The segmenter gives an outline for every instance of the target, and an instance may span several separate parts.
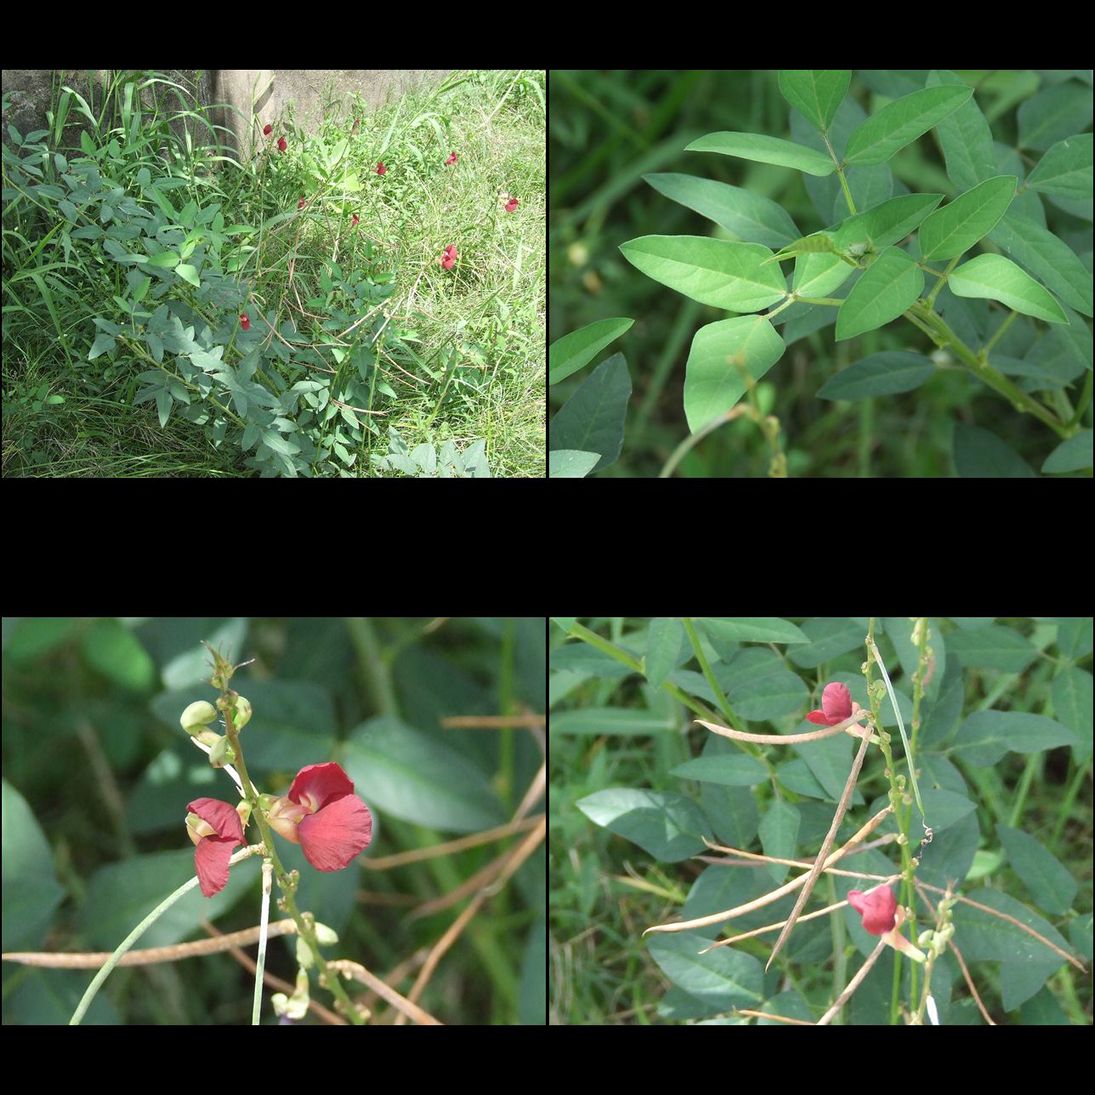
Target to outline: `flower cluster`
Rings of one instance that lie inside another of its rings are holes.
[[[321,871],[333,871],[345,868],[370,844],[372,837],[372,816],[367,806],[353,791],[353,783],[336,762],[303,767],[294,779],[286,795],[270,801],[265,812],[270,826],[284,838],[300,845],[305,857],[312,866]],[[210,897],[221,891],[228,882],[230,860],[235,847],[246,843],[240,814],[228,804],[212,798],[201,798],[188,803],[187,830],[195,846],[195,867],[203,896]]]

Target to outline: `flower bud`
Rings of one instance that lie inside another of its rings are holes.
[[[930,945],[934,936],[934,933],[930,928],[920,933],[917,940],[917,945],[922,948]]]
[[[222,768],[226,765],[234,762],[236,758],[235,753],[226,737],[218,737],[217,743],[213,746],[209,755],[209,761],[212,766],[216,768]]]
[[[298,971],[295,991],[291,997],[287,997],[282,993],[276,993],[270,998],[277,1016],[295,1020],[302,1019],[307,1012],[309,1004],[309,989],[307,972],[302,969]]]
[[[317,941],[321,945],[328,946],[336,944],[339,938],[337,933],[329,927],[321,923],[316,922],[314,929]]]
[[[210,748],[216,745],[219,740],[221,740],[221,735],[215,731],[206,729],[194,735],[195,739],[204,745]]]
[[[236,730],[239,731],[249,722],[252,716],[252,707],[250,702],[246,697],[240,696],[236,700],[234,721]]]
[[[246,829],[250,818],[252,808],[250,803],[243,799],[236,807],[236,811],[239,817],[243,828]]]
[[[181,727],[192,735],[195,735],[203,728],[217,719],[217,712],[213,705],[205,701],[197,701],[188,705],[180,718]]]

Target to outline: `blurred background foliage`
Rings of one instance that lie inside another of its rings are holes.
[[[776,71],[565,71],[550,71],[549,156],[550,230],[549,343],[593,321],[617,316],[635,318],[633,330],[611,348],[626,355],[633,386],[620,461],[601,474],[620,477],[656,475],[688,432],[682,405],[684,366],[695,330],[727,314],[689,299],[640,274],[619,254],[619,244],[639,236],[685,234],[738,238],[660,193],[643,178],[652,173],[679,172],[738,186],[781,204],[804,234],[831,225],[841,217],[820,217],[809,188],[818,182],[790,169],[683,149],[689,142],[714,130],[744,131],[802,140],[790,117],[802,122],[779,92]],[[834,343],[830,326],[796,341],[757,389],[761,410],[780,417],[791,476],[950,476],[951,428],[955,417],[997,430],[1037,468],[1048,450],[1045,429],[959,370],[942,371],[916,392],[846,405],[816,399],[816,391],[837,369],[876,351],[894,349],[933,350],[927,339],[905,323],[851,342]],[[1037,94],[1056,94],[1075,74],[1069,71],[963,70],[957,74],[971,84],[1010,171],[1026,173],[1038,161],[1044,141],[1023,146],[1019,106]],[[754,423],[741,419],[717,430],[687,455],[677,475],[765,476],[771,452]],[[877,199],[913,192],[956,194],[932,132],[891,159],[892,189]],[[924,85],[927,71],[856,70],[849,95],[867,113]],[[1046,202],[1047,224],[1092,267],[1091,222]],[[562,405],[585,378],[584,372],[551,388],[553,411]],[[1070,80],[1087,99],[1085,130],[1091,123],[1091,77]]]
[[[301,869],[298,903],[341,935],[326,956],[357,960],[406,995],[426,954],[468,902],[467,896],[422,916],[414,910],[453,891],[527,834],[387,870],[364,870],[362,860],[415,849],[502,824],[511,817],[543,762],[542,748],[527,730],[442,729],[444,716],[544,712],[544,618],[462,618],[5,618],[3,622],[3,950],[112,951],[147,912],[193,873],[193,850],[184,826],[187,801],[203,795],[236,802],[235,787],[190,744],[177,719],[192,699],[215,699],[203,638],[237,661],[255,658],[231,683],[253,703],[254,716],[241,737],[252,779],[263,791],[282,793],[301,766],[333,760],[342,764],[374,814],[374,842],[350,869],[327,874],[310,869],[296,845],[278,842],[285,867]],[[546,1009],[545,851],[541,846],[479,911],[438,967],[419,1002],[445,1023],[543,1023]],[[84,1021],[103,1023],[249,1023],[254,979],[226,953],[113,972]],[[258,925],[260,862],[252,859],[233,868],[228,888],[210,900],[193,890],[137,946],[162,946],[206,936],[205,919],[225,933]],[[40,969],[3,963],[4,1023],[66,1023],[91,977],[91,972]],[[290,981],[295,979],[294,938],[271,940],[266,969]],[[313,982],[313,998],[328,1005],[331,998]],[[392,1021],[385,1004],[372,1002],[373,1011]],[[266,991],[263,1021],[274,1021]]]

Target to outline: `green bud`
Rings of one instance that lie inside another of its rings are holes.
[[[934,933],[930,928],[920,933],[917,939],[917,945],[922,948],[928,947],[934,937]]]
[[[218,768],[222,768],[226,765],[234,762],[236,758],[235,753],[226,737],[219,737],[216,743],[212,748],[209,758],[211,766]]]
[[[203,728],[217,719],[217,712],[213,705],[205,701],[196,701],[187,707],[180,718],[181,727],[192,735],[196,735]]]
[[[336,932],[328,926],[317,922],[315,926],[315,932],[317,941],[320,945],[327,946],[333,945],[337,943],[339,938]]]
[[[298,935],[296,941],[296,958],[298,965],[302,969],[310,969],[314,964],[314,954],[311,947],[303,938]]]
[[[236,699],[234,723],[237,731],[242,729],[250,720],[252,716],[252,707],[250,702],[246,697],[240,696]]]

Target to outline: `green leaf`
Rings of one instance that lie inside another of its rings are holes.
[[[167,896],[195,874],[193,849],[179,850],[141,855],[100,868],[92,876],[77,918],[88,946],[112,951],[124,937]],[[203,921],[214,921],[255,885],[258,877],[258,862],[252,859],[232,866],[226,889],[208,899],[195,887],[158,919],[141,938],[140,947],[170,946],[199,931]]]
[[[845,219],[833,232],[836,243],[842,248],[869,241],[874,251],[879,252],[905,238],[931,213],[942,199],[943,194],[929,193],[925,194],[906,194],[884,201],[873,208]]]
[[[845,340],[880,327],[898,317],[916,301],[924,286],[924,275],[913,259],[902,250],[893,247],[886,251],[865,271],[840,307],[836,327],[836,341]]]
[[[742,316],[709,324],[699,329],[694,337],[687,362],[684,390],[684,408],[690,431],[694,433],[715,418],[734,407],[746,392],[746,384],[741,368],[756,382],[780,359],[786,346],[768,319],[760,316]]]
[[[682,643],[685,636],[683,626],[678,618],[659,617],[651,619],[648,630],[647,647],[644,662],[644,668],[647,679],[652,686],[659,689],[676,666]]]
[[[55,911],[66,894],[57,881],[50,847],[28,802],[5,778],[0,785],[0,810],[2,814],[2,941],[4,950],[38,949],[44,941]]]
[[[175,273],[184,280],[196,287],[200,287],[200,278],[195,267],[189,264],[179,264],[175,269]]]
[[[1041,470],[1046,473],[1061,473],[1093,468],[1093,431],[1089,428],[1080,430],[1077,434],[1059,444],[1043,463]]]
[[[635,320],[624,318],[611,318],[592,323],[557,339],[549,348],[549,383],[555,384],[584,367],[603,349],[613,341],[623,335],[633,324]]]
[[[1065,668],[1055,679],[1050,690],[1056,719],[1074,732],[1078,743],[1072,748],[1076,761],[1080,764],[1092,755],[1092,736],[1093,688],[1091,671],[1074,666]],[[1087,626],[1089,636],[1091,624],[1088,619]]]
[[[81,646],[83,659],[88,666],[122,689],[139,694],[151,691],[158,677],[155,664],[133,632],[114,619],[102,618],[93,622],[83,636]]]
[[[784,139],[748,133],[724,131],[709,134],[694,141],[686,147],[686,151],[709,151],[754,161],[793,168],[814,176],[824,176],[832,174],[837,166],[831,157],[815,150]]]
[[[889,160],[896,152],[921,136],[955,111],[972,96],[972,91],[969,87],[943,86],[919,90],[896,100],[883,107],[861,124],[850,136],[845,153],[845,161],[849,164],[878,164]]]
[[[1093,154],[1093,135],[1089,133],[1069,137],[1053,145],[1029,174],[1026,181],[1027,186],[1052,196],[1076,200],[1082,200],[1087,219],[1092,218]]]
[[[997,832],[1012,867],[1026,885],[1038,907],[1054,915],[1063,915],[1069,910],[1078,890],[1078,884],[1067,869],[1037,840],[1029,834],[998,823]]]
[[[797,626],[781,618],[701,618],[701,625],[714,641],[733,642],[749,642],[791,644],[808,642],[807,638]]]
[[[1054,297],[1043,287],[1011,260],[997,254],[982,254],[957,267],[949,276],[948,283],[951,292],[960,297],[994,299],[1014,310],[1051,323],[1068,323],[1067,317]]]
[[[909,391],[921,386],[936,370],[930,359],[914,353],[894,351],[875,353],[853,364],[828,380],[817,393],[818,398],[827,399],[855,400]]]
[[[740,243],[693,236],[651,236],[637,238],[620,245],[621,252],[634,266],[653,279],[702,303],[737,312],[751,312],[767,307],[786,296],[784,281],[777,264],[764,265],[773,253],[761,245]]]
[[[1069,246],[1043,226],[1026,219],[1018,217],[1013,206],[989,236],[1004,252],[1034,275],[1066,304],[1087,316],[1093,315],[1092,274]]]
[[[967,718],[957,732],[953,748],[967,763],[980,767],[989,767],[995,764],[1009,751],[1028,754],[1077,743],[1074,732],[1061,724],[1044,716],[1026,713],[986,710],[977,712]],[[978,635],[1001,629],[993,628],[969,633],[957,633],[951,636],[952,640],[961,635]]]
[[[959,423],[955,426],[953,438],[953,456],[956,475],[963,478],[1034,477],[1035,473],[1026,461],[1010,446],[990,431],[980,428]]]
[[[670,770],[670,774],[680,778],[731,786],[752,786],[767,780],[769,771],[764,764],[749,755],[733,755],[702,757],[692,759]]]
[[[180,263],[180,257],[177,252],[168,250],[160,253],[151,257],[147,261],[147,265],[162,268],[173,268]]]
[[[775,799],[761,819],[758,828],[758,832],[764,853],[774,858],[792,859],[796,851],[801,820],[801,815],[797,807],[780,799]],[[786,878],[789,868],[780,864],[770,864],[767,870],[774,881],[780,883]]]
[[[966,795],[945,789],[926,789],[922,796],[926,821],[935,831],[942,831],[950,827],[962,818],[973,812],[977,806]]]
[[[409,822],[453,832],[469,832],[498,824],[502,814],[501,806],[483,771],[436,734],[425,734],[390,716],[378,716],[355,727],[345,747],[343,765],[361,797],[371,805]]]
[[[808,697],[808,691],[800,676],[789,669],[782,658],[770,649],[756,646],[746,646],[733,653],[728,664],[715,668],[716,676],[734,709],[741,718],[752,721],[771,720],[803,710]],[[796,644],[790,649],[799,651],[802,647]]]
[[[784,70],[779,72],[778,80],[781,93],[787,101],[823,132],[827,131],[840,104],[846,95],[850,84],[852,74],[850,70]]]
[[[683,174],[660,173],[644,175],[644,180],[665,196],[691,209],[724,228],[744,242],[758,243],[770,247],[780,247],[801,235],[788,213],[777,203],[751,191],[721,182]]]
[[[758,959],[734,948],[722,947],[703,955],[697,953],[711,941],[693,933],[661,934],[651,938],[648,945],[651,955],[671,982],[692,997],[705,1003],[714,1011],[726,1011],[739,1006],[755,1006],[763,1000],[763,967]]]
[[[549,477],[554,478],[570,477],[575,478],[582,478],[588,475],[600,459],[602,454],[585,452],[574,450],[554,450],[549,453]]]
[[[88,358],[89,361],[93,360],[105,353],[112,351],[115,347],[116,343],[114,338],[105,332],[101,332],[96,337],[89,351]]]
[[[805,621],[800,628],[809,641],[804,645],[797,645],[788,651],[788,656],[795,665],[803,668],[812,669],[840,655],[857,649],[862,651],[865,629],[861,624],[846,618],[813,618]]]
[[[801,297],[810,297],[817,298],[829,296],[855,273],[857,269],[836,255],[815,253],[800,255],[796,260],[793,282],[795,292]],[[831,318],[832,312],[825,308],[827,315]]]
[[[1082,133],[1092,122],[1092,87],[1069,81],[1042,90],[1019,106],[1017,113],[1019,138],[1018,143],[1021,148],[1045,150],[1056,142],[1072,135]]]
[[[991,231],[1005,214],[1014,197],[1017,180],[1014,176],[998,176],[977,185],[929,216],[921,226],[918,236],[923,259],[950,259],[961,255]]]
[[[600,453],[600,458],[593,470],[598,471],[608,467],[618,458],[622,445],[627,405],[631,392],[631,383],[626,361],[622,354],[616,353],[595,368],[552,419],[549,434],[551,448]]]
[[[595,793],[577,801],[576,807],[594,823],[610,830],[641,847],[660,862],[677,862],[688,858],[705,848],[702,837],[712,838],[712,832],[697,805],[683,795],[628,788],[610,788]]]

